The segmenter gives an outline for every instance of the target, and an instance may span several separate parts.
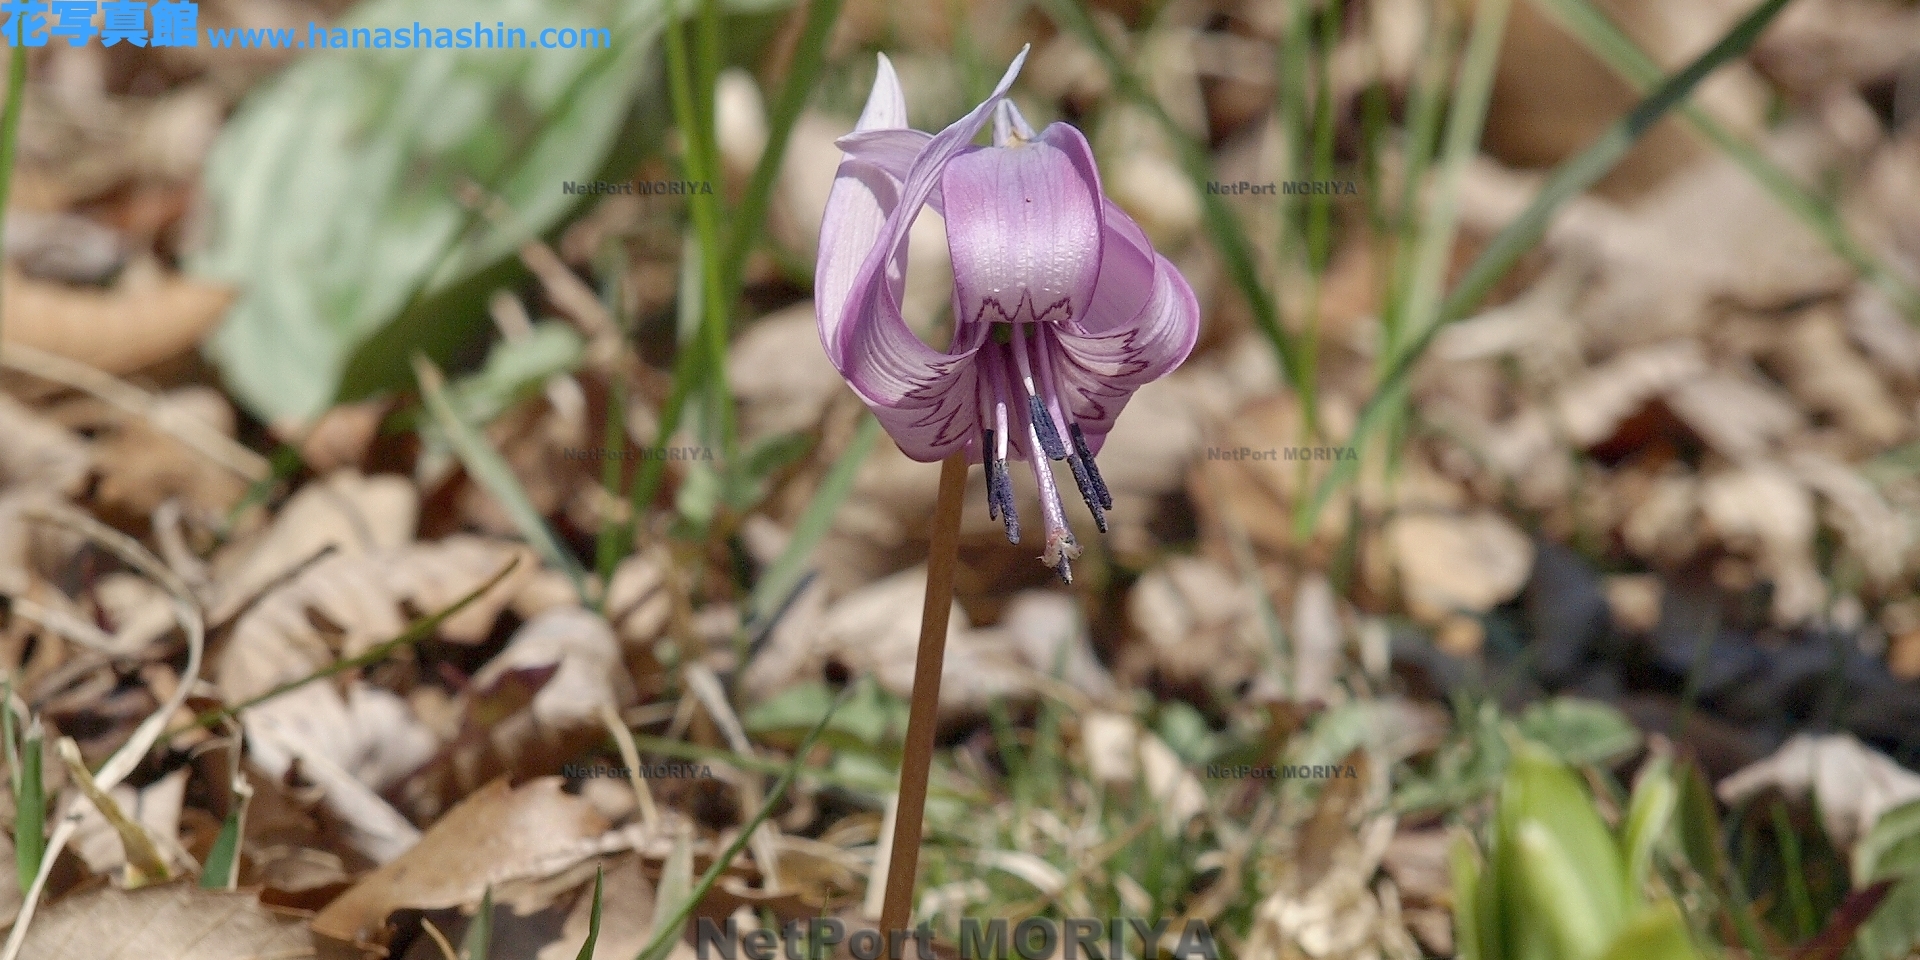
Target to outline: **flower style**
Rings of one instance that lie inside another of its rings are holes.
[[[1007,461],[1029,460],[1039,487],[1046,537],[1042,561],[1071,583],[1070,560],[1079,555],[1048,460],[1065,460],[1101,532],[1114,502],[1093,459],[1133,391],[1179,366],[1196,342],[1200,311],[1190,287],[1169,261],[1155,253],[1141,228],[1103,193],[1091,148],[1078,129],[1056,122],[1037,135],[1006,95],[1027,54],[1023,49],[987,100],[937,135],[907,128],[903,93],[889,61],[881,54],[875,86],[853,133],[837,141],[844,153],[826,208],[816,274],[816,306],[821,339],[831,361],[908,457],[930,463],[960,452],[985,466],[990,515],[1004,522],[1010,542],[1021,539]],[[944,352],[926,345],[901,316],[909,229],[924,205],[944,216],[954,277],[952,341]],[[991,115],[993,146],[971,144]]]

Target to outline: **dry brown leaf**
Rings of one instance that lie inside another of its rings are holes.
[[[1814,504],[1811,490],[1792,473],[1776,464],[1760,462],[1740,469],[1710,475],[1701,483],[1699,503],[1708,528],[1731,550],[1754,558],[1773,582],[1772,613],[1775,622],[1784,625],[1795,624],[1821,610],[1828,589],[1813,561]]]
[[[444,609],[482,584],[519,554],[522,569],[533,566],[523,547],[464,536],[395,550],[328,555],[269,593],[239,618],[214,670],[215,681],[230,704],[245,701],[399,636],[413,617]],[[297,760],[303,775],[323,788],[329,809],[348,823],[356,848],[378,863],[392,860],[415,842],[419,833],[376,794],[429,761],[442,742],[397,695],[351,678],[342,683],[311,683],[242,712],[254,762],[274,779],[285,775]],[[513,584],[503,581],[441,627],[446,639],[479,639],[512,597]]]
[[[1142,781],[1148,793],[1161,808],[1161,828],[1169,835],[1177,834],[1206,809],[1206,794],[1198,779],[1187,767],[1184,761],[1160,737],[1149,731],[1141,730],[1138,736],[1137,745]]]
[[[819,333],[810,301],[773,313],[755,322],[732,345],[728,362],[729,384],[738,404],[742,437],[757,438],[784,432],[809,430],[818,426],[830,400],[843,388],[843,381],[819,346]]]
[[[520,570],[533,567],[522,546],[470,536],[454,536],[441,541],[361,554],[335,553],[322,558],[261,599],[237,621],[232,639],[217,662],[215,677],[224,694],[235,702],[264,693],[277,685],[304,677],[339,658],[358,655],[375,645],[399,636],[413,618],[446,609],[520,556]],[[440,626],[441,637],[468,643],[483,639],[494,620],[514,596],[511,575]]]
[[[603,910],[594,956],[622,958],[637,955],[651,941],[654,906],[654,885],[646,876],[643,859],[638,856],[622,856],[606,868],[603,891]],[[590,884],[580,895],[569,914],[558,939],[541,949],[534,960],[575,960],[590,930],[592,893]],[[680,941],[667,960],[688,960],[693,954],[692,948]]]
[[[0,489],[15,486],[40,488],[64,495],[77,494],[92,462],[87,442],[52,421],[40,416],[4,394],[0,394],[0,436],[6,439],[0,446]]]
[[[1454,612],[1484,613],[1516,595],[1525,583],[1533,563],[1533,547],[1527,536],[1498,514],[1487,512],[1469,515],[1418,513],[1396,516],[1385,531],[1399,575],[1400,591],[1410,613],[1423,621],[1436,623]]]
[[[283,505],[271,527],[224,550],[213,559],[217,595],[209,620],[219,624],[237,613],[264,590],[330,548],[347,555],[400,548],[413,540],[419,512],[419,497],[410,481],[394,475],[363,476],[354,470],[343,470],[306,485]]]
[[[1637,93],[1540,9],[1522,3],[1511,11],[1487,122],[1487,149],[1505,162],[1534,167],[1550,166],[1581,150],[1640,99]],[[1605,0],[1598,6],[1666,69],[1678,69],[1717,39],[1744,11],[1727,2],[1673,4],[1652,0]],[[1653,129],[1599,185],[1601,194],[1617,197],[1636,196],[1707,153],[1708,148],[1679,123],[1671,120]],[[1745,129],[1759,128],[1765,103],[1764,93],[1748,68],[1732,67],[1703,84],[1699,100],[1718,115]]]
[[[1292,661],[1291,691],[1295,700],[1327,702],[1331,699],[1341,672],[1342,630],[1337,607],[1338,602],[1331,584],[1323,574],[1313,573],[1304,578],[1295,590],[1289,650]]]
[[[0,870],[0,926],[9,926],[14,923],[23,904],[23,894],[19,884],[17,871],[10,876]],[[11,836],[0,836],[0,862],[15,859],[15,850]],[[5,813],[8,820],[15,819],[10,802]]]
[[[775,630],[764,648],[748,666],[743,683],[749,696],[758,700],[797,684],[821,679],[830,661],[858,674],[871,674],[887,689],[904,697],[911,691],[925,585],[925,567],[915,567],[882,579],[825,607],[823,589],[817,585],[804,592],[786,616],[790,622]],[[943,665],[941,707],[944,716],[983,711],[990,701],[1031,692],[1030,667],[1010,634],[996,628],[975,628],[957,603],[950,612],[947,654]]]
[[[1209,560],[1176,556],[1143,576],[1127,597],[1130,620],[1146,642],[1133,648],[1131,661],[1123,661],[1123,672],[1137,679],[1150,669],[1175,682],[1199,681],[1213,687],[1229,689],[1258,672],[1267,644],[1251,591],[1241,578]]]
[[[235,429],[235,414],[230,404],[218,391],[204,387],[188,387],[157,396],[150,417],[122,417],[118,426],[95,443],[95,459],[101,477],[95,495],[103,508],[118,510],[145,519],[165,500],[179,498],[200,517],[224,517],[245,493],[249,484],[231,470],[191,448],[161,424],[173,418],[190,417],[231,438]]]
[[[1827,520],[1840,534],[1850,553],[1859,560],[1865,573],[1877,584],[1891,584],[1898,578],[1914,545],[1915,532],[1907,517],[1886,500],[1879,490],[1853,469],[1827,456],[1810,452],[1801,452],[1788,457],[1788,463],[1798,478],[1825,500]]]
[[[1343,822],[1335,833],[1339,838],[1328,870],[1306,889],[1290,889],[1285,884],[1272,891],[1256,908],[1253,928],[1249,933],[1248,956],[1275,957],[1312,957],[1318,960],[1365,960],[1369,958],[1413,960],[1421,955],[1400,917],[1398,895],[1386,882],[1377,890],[1372,880],[1396,831],[1392,816],[1380,816],[1365,821],[1357,831]]]
[[[386,939],[383,930],[392,911],[403,908],[434,909],[477,904],[487,888],[512,880],[552,876],[598,853],[591,842],[607,832],[609,825],[586,800],[564,793],[560,777],[538,779],[515,789],[498,780],[474,793],[433,826],[407,854],[370,874],[320,912],[311,923],[315,935],[344,943],[378,943]]]
[[[1006,605],[996,626],[981,630],[1002,635],[1018,659],[1033,672],[1057,678],[1070,687],[1094,699],[1107,698],[1115,692],[1113,678],[1095,655],[1078,601],[1072,595],[1052,590],[1028,590],[1016,594]]]
[[[1697,344],[1687,339],[1637,349],[1615,358],[1559,391],[1551,404],[1567,437],[1580,447],[1590,447],[1611,436],[1621,423],[1640,410],[1652,398],[1701,376],[1707,368]]]
[[[1920,377],[1920,334],[1883,292],[1863,282],[1857,287],[1847,306],[1847,333],[1865,352],[1869,360],[1888,372],[1909,381]]]
[[[1888,78],[1910,62],[1916,30],[1920,30],[1920,11],[1902,5],[1862,0],[1813,0],[1789,5],[1758,41],[1752,57],[1761,70],[1796,96],[1813,96],[1839,85],[1857,87]]]
[[[274,915],[251,893],[202,890],[192,883],[182,882],[130,891],[105,886],[61,901],[41,912],[27,932],[20,956],[34,960],[298,960],[316,956],[310,937],[299,924]]]
[[[1773,199],[1734,161],[1719,154],[1676,176],[1620,216],[1589,218],[1565,237],[1600,254],[1599,285],[1581,311],[1591,343],[1610,349],[1697,333],[1712,317],[1714,304],[1727,301],[1758,311],[1776,310],[1848,289],[1854,273],[1812,230]],[[1835,150],[1821,133],[1799,125],[1770,135],[1764,147],[1783,167],[1802,180],[1811,180]]]
[[[1747,462],[1765,455],[1787,436],[1800,430],[1805,422],[1802,411],[1776,389],[1760,381],[1755,375],[1744,371],[1714,370],[1669,390],[1664,399],[1671,411],[1712,449],[1733,462]]]
[[[1807,410],[1828,416],[1849,435],[1860,452],[1878,452],[1898,443],[1909,430],[1908,420],[1874,370],[1847,341],[1837,309],[1815,309],[1793,322],[1774,356],[1788,384]]]
[[[3,311],[7,323],[0,330],[2,342],[26,344],[118,375],[133,372],[191,349],[213,328],[234,298],[231,289],[176,275],[162,275],[157,267],[133,268],[117,287],[105,293],[31,279],[9,268],[4,276]]]
[[[297,444],[303,462],[314,471],[324,474],[343,469],[359,469],[379,436],[379,428],[390,407],[390,401],[376,400],[334,405],[310,423],[287,422],[273,424],[275,433],[288,442]]]
[[[419,819],[431,819],[451,800],[504,773],[516,781],[559,772],[562,765],[606,738],[602,709],[620,710],[635,701],[635,687],[622,661],[622,651],[611,627],[599,615],[575,606],[549,609],[522,626],[504,649],[477,672],[457,701],[456,738],[402,787],[406,807]]]
[[[1717,794],[1726,804],[1736,804],[1770,787],[1792,796],[1812,794],[1819,807],[1827,836],[1844,850],[1866,835],[1884,812],[1920,797],[1920,777],[1847,734],[1821,735],[1798,733],[1771,755],[1731,775],[1717,786]]]
[[[107,793],[119,807],[119,813],[140,824],[176,876],[190,865],[178,840],[188,778],[186,770],[178,770],[139,790],[122,783]],[[81,794],[74,799],[81,819],[70,844],[94,874],[110,874],[128,863],[123,836],[90,799]]]
[[[1653,478],[1642,498],[1630,508],[1621,527],[1621,534],[1628,547],[1637,555],[1648,560],[1666,564],[1678,563],[1692,556],[1699,545],[1701,536],[1698,521],[1700,481],[1690,473],[1674,469]]]
[[[617,566],[608,586],[606,601],[606,612],[615,625],[622,643],[631,647],[647,647],[664,632],[671,614],[672,599],[666,587],[665,565],[670,561],[662,552],[632,554]],[[539,612],[515,606],[525,619],[530,619]],[[569,598],[575,597],[569,584],[565,589]]]

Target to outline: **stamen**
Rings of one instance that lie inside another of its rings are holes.
[[[1102,510],[1111,508],[1110,501],[1103,504],[1101,499],[1104,483],[1096,488],[1097,468],[1092,468],[1092,459],[1085,449],[1084,438],[1076,439],[1074,451],[1064,457],[1075,478],[1076,484],[1100,532],[1105,533],[1109,529]],[[1051,355],[1051,343],[1044,329],[1035,341],[1035,360],[1040,372],[1040,381],[1051,416],[1050,420],[1077,436],[1079,429],[1072,416],[1070,405],[1062,401],[1056,382],[1056,372]]]
[[[1026,341],[1017,322],[1014,326],[1013,350],[1016,363],[1028,401],[1029,422],[1036,432],[1037,440],[1037,449],[1043,451],[1048,459],[1059,460],[1066,458],[1066,450],[1055,428],[1052,416],[1047,412],[1035,384],[1032,366],[1029,360]]]
[[[1078,454],[1067,456],[1066,461],[1073,474],[1078,488],[1095,522],[1097,529],[1103,534],[1108,532],[1108,525],[1096,492],[1093,488],[1086,462]]]
[[[1109,490],[1102,477],[1086,442],[1084,434],[1078,424],[1074,423],[1069,426],[1069,432],[1077,455],[1083,462],[1088,472],[1090,481],[1102,507],[1111,510],[1113,503]]]
[[[999,516],[997,492],[998,484],[996,477],[997,464],[991,454],[994,443],[994,431],[987,427],[983,432],[981,448],[990,519],[998,520]]]
[[[982,363],[986,370],[994,414],[994,429],[988,431],[991,461],[983,454],[983,463],[990,462],[987,474],[990,511],[997,510],[995,516],[1003,522],[1010,543],[1019,544],[1020,536],[1019,518],[1015,507],[1007,463],[1009,442],[1011,434],[1004,376],[1004,360],[993,344],[987,344],[981,351]]]

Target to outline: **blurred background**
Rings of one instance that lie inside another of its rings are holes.
[[[1022,46],[1033,50],[1011,96],[1034,125],[1074,123],[1094,145],[1104,187],[1194,286],[1204,318],[1192,358],[1135,396],[1099,459],[1115,501],[1107,534],[1069,509],[1084,554],[1068,587],[988,518],[979,472],[969,482],[918,910],[953,957],[960,918],[1142,917],[1207,923],[1221,956],[1257,958],[1907,957],[1920,927],[1920,473],[1920,7],[1902,0],[984,0],[899,4],[873,0],[205,0],[194,46],[15,45],[0,141],[6,260],[0,279],[0,667],[8,676],[6,817],[17,871],[0,871],[7,958],[524,957],[687,955],[698,917],[769,928],[818,915],[873,926],[918,626],[937,470],[901,455],[825,359],[811,279],[826,193],[883,51],[898,69],[913,127],[937,132],[983,99]],[[314,29],[606,28],[602,49],[301,49]],[[944,230],[931,210],[916,224],[903,312],[937,346],[952,322]],[[122,945],[70,935],[102,927],[150,931]],[[1013,471],[1021,512],[1039,516],[1032,478]]]

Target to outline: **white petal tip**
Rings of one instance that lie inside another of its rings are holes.
[[[875,81],[868,100],[858,121],[855,129],[860,131],[878,129],[905,128],[907,117],[904,95],[895,70],[890,60],[884,53],[879,53]]]

